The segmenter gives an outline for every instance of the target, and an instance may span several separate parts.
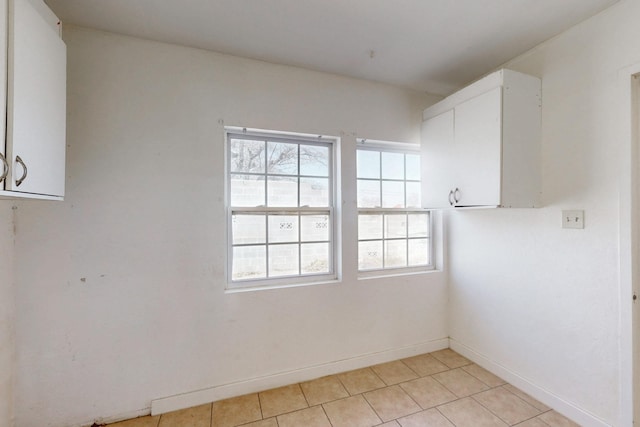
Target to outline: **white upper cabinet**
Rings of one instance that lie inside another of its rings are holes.
[[[501,87],[495,89],[464,102],[455,108],[455,115],[454,132],[456,144],[455,160],[457,170],[455,185],[458,190],[455,196],[457,204],[469,206],[488,205],[500,205],[501,153]]]
[[[454,120],[454,110],[449,110],[427,120],[423,121],[421,139],[422,202],[423,206],[436,207],[444,207],[449,206],[452,195],[448,190],[455,181],[454,168],[442,166],[455,159]],[[428,149],[428,155],[425,154]]]
[[[502,70],[494,73],[425,110],[422,131],[422,171],[423,207],[435,209],[457,207],[537,207],[539,202],[540,112],[540,79],[508,70]]]
[[[0,196],[53,199],[60,200],[64,197],[66,130],[66,47],[61,38],[59,21],[41,0],[8,0],[8,27],[6,43],[7,72],[7,121],[5,147],[4,153],[7,161],[8,171]]]

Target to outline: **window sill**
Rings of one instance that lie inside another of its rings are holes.
[[[422,268],[408,270],[404,269],[384,270],[376,270],[358,273],[358,280],[380,279],[404,276],[421,275],[435,273],[439,273],[443,271],[434,267],[426,267]]]
[[[247,286],[229,287],[225,288],[224,293],[227,294],[232,294],[259,291],[275,290],[291,288],[306,287],[320,285],[327,285],[338,284],[342,282],[342,280],[338,278],[334,279],[330,279],[326,280],[316,281],[301,283],[289,283],[277,284],[263,285]]]

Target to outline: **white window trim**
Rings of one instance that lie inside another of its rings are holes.
[[[226,292],[241,292],[255,290],[262,290],[314,285],[328,283],[335,283],[340,280],[341,264],[341,246],[340,235],[341,213],[339,209],[340,191],[340,138],[335,136],[319,135],[231,126],[224,126],[224,144],[225,168],[224,172],[225,188],[227,258],[226,267]],[[319,142],[323,145],[330,145],[330,166],[329,207],[269,207],[265,206],[255,207],[232,207],[230,203],[231,191],[230,151],[229,138],[235,135],[254,138],[259,138],[263,137],[276,142],[286,142],[315,144]],[[258,279],[232,280],[233,254],[232,218],[234,212],[264,212],[268,214],[276,214],[289,213],[293,214],[310,213],[328,214],[330,219],[330,272],[319,274],[306,274]]]
[[[358,279],[365,279],[407,275],[420,274],[436,270],[436,262],[434,230],[434,216],[432,210],[421,208],[361,208],[357,207],[357,217],[360,213],[371,212],[382,214],[387,213],[427,213],[429,217],[428,239],[429,263],[424,265],[393,268],[385,268],[360,270],[358,265],[356,264]],[[420,155],[420,146],[419,144],[356,138],[356,150],[368,150],[380,152],[415,153]],[[356,233],[357,242],[359,243],[358,233]],[[357,187],[357,176],[356,178],[356,189]]]

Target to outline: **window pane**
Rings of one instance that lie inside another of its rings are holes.
[[[298,145],[296,144],[281,143],[275,142],[268,142],[267,147],[267,169],[269,174],[279,174],[296,175],[298,170]]]
[[[429,264],[429,239],[409,239],[409,266],[425,265]]]
[[[329,207],[329,178],[300,178],[300,206],[321,207]]]
[[[297,178],[293,177],[277,177],[269,176],[267,183],[268,206],[273,207],[298,207],[298,187]]]
[[[416,154],[406,154],[406,180],[412,180],[419,181],[421,180],[420,165],[420,155]]]
[[[429,214],[402,212],[406,209],[421,208],[421,187],[420,154],[416,152],[397,152],[381,149],[380,151],[364,150],[357,150],[357,176],[358,180],[357,205],[361,211],[371,208],[371,212],[363,213],[358,215],[359,270],[369,270],[411,267],[429,265]],[[375,208],[389,209],[389,211],[377,213]],[[409,249],[416,253],[408,254]]]
[[[232,240],[234,245],[241,244],[262,243],[266,243],[266,216],[262,214],[256,215],[233,215],[232,220]]]
[[[329,224],[329,215],[303,215],[301,218],[301,241],[329,241],[329,233],[330,229]]]
[[[381,269],[383,268],[382,241],[369,241],[365,242],[359,242],[358,261],[359,270]]]
[[[384,237],[387,238],[406,238],[407,233],[406,228],[406,214],[399,214],[397,215],[385,215],[384,220],[385,218]]]
[[[270,215],[268,219],[269,229],[269,243],[286,242],[298,242],[298,216],[290,215]]]
[[[379,207],[381,206],[380,195],[380,181],[358,180],[357,185],[357,207],[362,208]]]
[[[233,255],[232,278],[234,280],[253,279],[266,278],[266,251],[265,246],[261,245],[262,246],[251,246],[233,247]]]
[[[298,244],[287,244],[285,245],[273,245],[269,246],[269,277],[299,275]]]
[[[378,239],[382,238],[383,223],[383,219],[382,215],[368,214],[358,214],[358,240]]]
[[[264,173],[265,161],[265,141],[244,140],[232,139],[230,145],[230,172],[241,172]]]
[[[365,178],[380,179],[380,153],[375,151],[363,150],[357,150],[357,178]]]
[[[407,240],[391,240],[389,241],[385,241],[385,258],[384,267],[388,268],[407,267]]]
[[[300,175],[306,175],[328,177],[329,175],[329,148],[322,146],[300,145]]]
[[[404,172],[404,154],[400,153],[382,152],[382,179],[405,179]]]
[[[315,243],[311,244],[301,244],[301,274],[311,274],[330,273],[330,265],[329,261],[330,257],[329,252],[329,243]]]
[[[265,206],[265,187],[264,176],[246,175],[240,175],[232,174],[231,176],[230,199],[231,206],[246,207]]]
[[[404,208],[404,182],[388,181],[382,181],[382,208]]]
[[[407,198],[406,202],[408,208],[417,208],[421,207],[421,186],[419,182],[406,182],[406,196]]]
[[[429,215],[425,213],[425,214],[408,214],[409,233],[409,237],[429,237]]]

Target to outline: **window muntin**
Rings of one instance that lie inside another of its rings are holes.
[[[231,287],[297,283],[335,278],[334,243],[334,164],[335,140],[324,137],[312,138],[266,133],[238,132],[227,131],[228,195],[230,225],[229,266],[229,282]]]
[[[420,159],[418,150],[407,144],[381,143],[370,144],[360,140],[357,152],[357,195],[358,217],[358,268],[361,272],[375,270],[408,270],[431,268],[430,213],[421,209],[420,170]]]

